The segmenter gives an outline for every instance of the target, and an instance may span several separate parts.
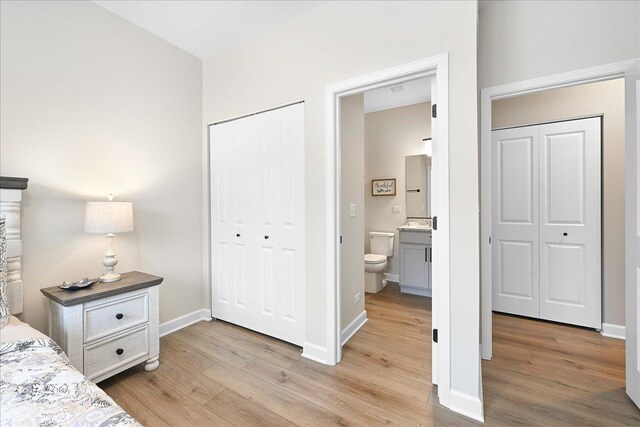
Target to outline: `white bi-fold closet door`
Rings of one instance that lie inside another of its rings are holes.
[[[493,310],[595,328],[601,328],[601,117],[521,127],[492,131],[492,218]]]
[[[304,133],[304,103],[292,105],[210,126],[212,314],[214,318],[224,320],[299,345],[304,342],[305,300]]]

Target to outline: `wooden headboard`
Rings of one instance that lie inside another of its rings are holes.
[[[0,177],[0,214],[6,216],[7,260],[7,268],[6,287],[7,297],[11,314],[17,315],[23,312],[23,285],[21,272],[22,248],[20,218],[22,195],[22,191],[26,189],[28,184],[28,178]]]

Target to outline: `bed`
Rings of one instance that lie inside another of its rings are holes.
[[[0,426],[35,425],[58,426],[139,426],[139,424],[98,387],[74,368],[60,347],[51,339],[12,316],[8,324],[0,330],[0,399],[1,405]]]
[[[140,425],[98,387],[75,369],[60,347],[51,339],[10,314],[22,312],[22,282],[16,280],[16,270],[11,277],[14,285],[18,282],[18,286],[7,286],[7,259],[16,255],[15,248],[21,249],[21,244],[14,244],[19,238],[19,218],[15,213],[16,203],[19,203],[19,190],[8,190],[4,188],[4,176],[0,182],[0,373],[0,427],[19,426],[138,426]],[[6,234],[7,228],[11,229],[11,239],[7,243]],[[15,195],[9,191],[18,191]]]

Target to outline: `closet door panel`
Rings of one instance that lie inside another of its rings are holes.
[[[287,341],[302,345],[304,341],[304,309],[305,305],[304,292],[304,184],[304,104],[297,104],[289,107],[275,110],[256,116],[260,121],[261,135],[263,135],[261,161],[268,162],[268,167],[263,167],[264,174],[261,178],[263,187],[269,185],[269,192],[273,208],[271,219],[265,212],[259,225],[263,243],[274,247],[274,277],[276,277],[275,310],[277,336]],[[270,205],[264,204],[265,209]]]
[[[540,181],[541,203],[541,234],[542,255],[540,284],[541,300],[541,318],[595,328],[601,328],[601,128],[600,117],[548,124],[539,126],[541,173]]]
[[[281,228],[282,243],[280,247],[280,267],[283,289],[282,296],[279,300],[280,307],[279,318],[279,334],[289,341],[300,345],[304,344],[305,312],[305,209],[305,163],[304,130],[304,104],[298,104],[287,111],[283,112],[281,180],[282,186],[282,205]]]
[[[251,120],[245,122],[235,121],[212,126],[210,132],[211,224],[212,313],[215,318],[239,324],[247,324],[251,322],[254,310],[251,298],[254,271],[248,263],[255,258],[252,235],[257,232],[252,216],[255,206],[254,197],[244,189],[253,181],[252,174],[256,157],[249,148],[255,144],[256,133],[251,124]]]
[[[546,275],[542,281],[547,283],[545,294],[547,301],[558,304],[569,305],[584,306],[586,293],[585,286],[585,245],[573,245],[550,243],[545,245],[545,255],[544,262]]]
[[[539,268],[538,203],[538,137],[536,128],[517,128],[494,131],[492,135],[492,219],[493,303],[493,310],[535,317],[539,316]]]

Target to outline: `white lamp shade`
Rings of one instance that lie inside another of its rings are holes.
[[[111,233],[121,233],[133,231],[134,227],[133,223],[132,202],[118,202],[108,201],[106,202],[87,202],[86,207],[85,232],[90,233],[98,233],[102,234]]]

